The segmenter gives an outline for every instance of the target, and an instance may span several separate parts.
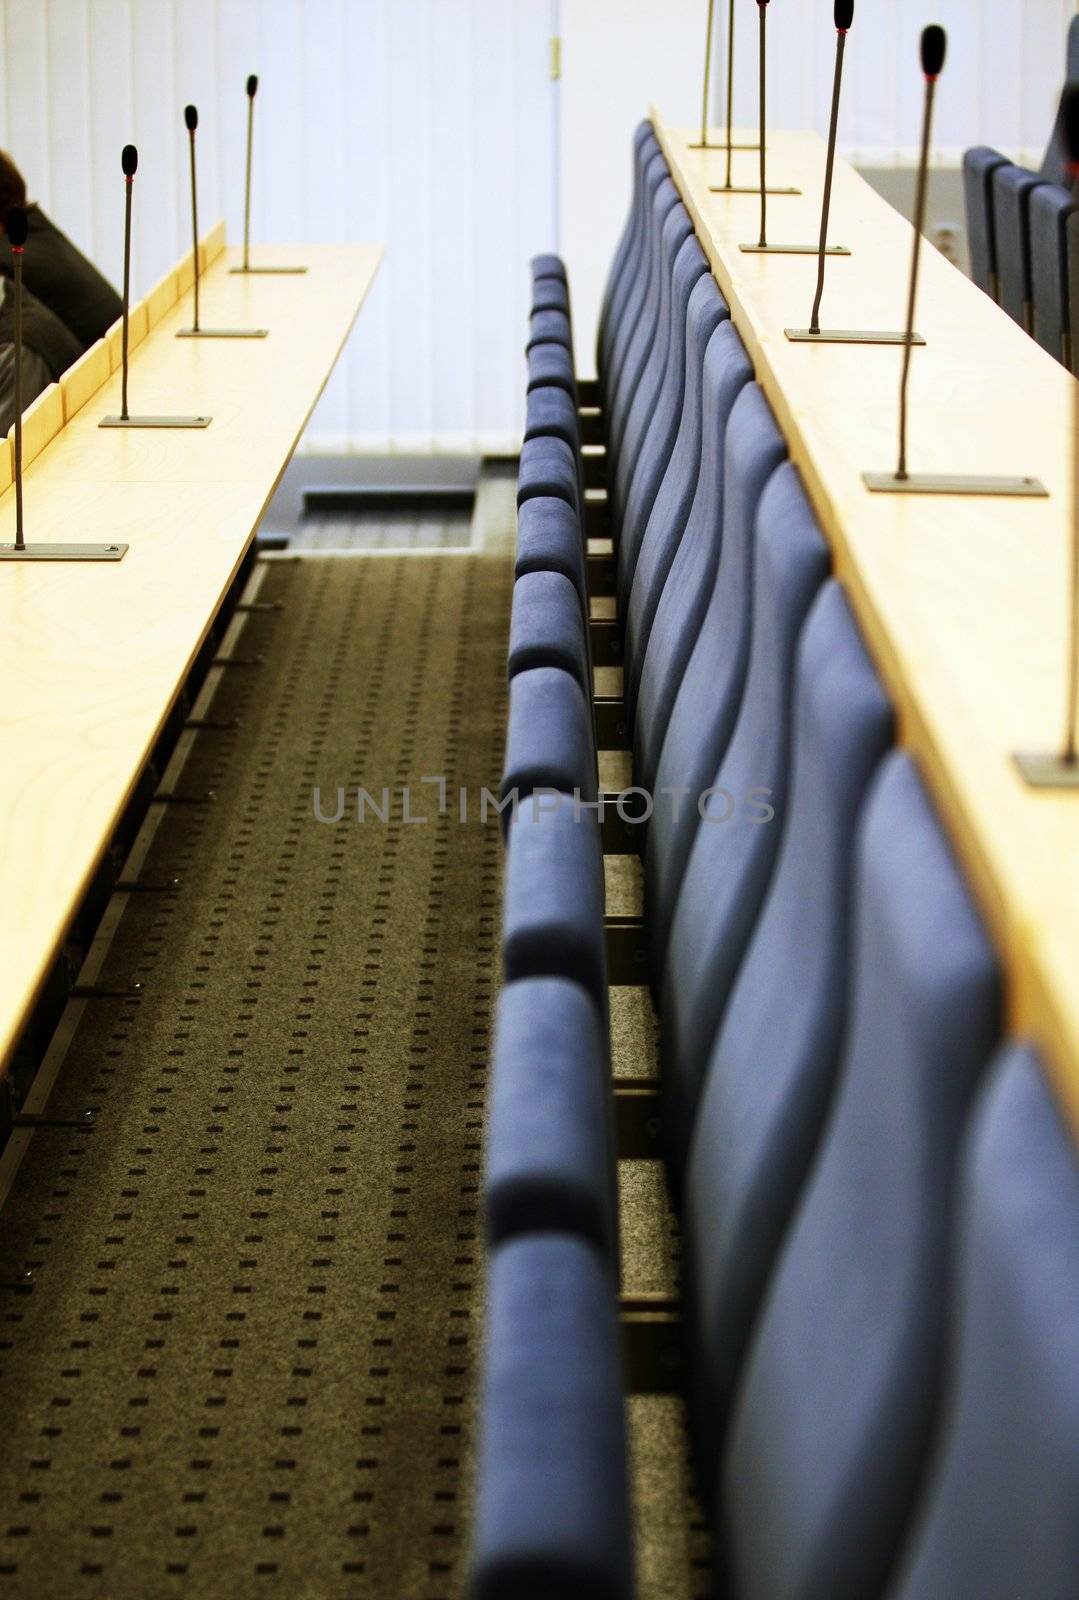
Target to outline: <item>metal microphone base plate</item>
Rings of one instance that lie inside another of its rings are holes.
[[[309,269],[305,266],[275,266],[271,265],[263,266],[237,266],[229,269],[229,275],[294,275],[307,273]]]
[[[793,342],[854,344],[901,345],[906,344],[906,335],[902,332],[867,330],[833,330],[825,329],[815,332],[807,328],[786,328],[785,336]],[[913,332],[910,343],[914,346],[924,346],[926,342],[923,336]]]
[[[962,474],[939,474],[909,473],[905,479],[898,478],[895,472],[863,472],[863,480],[870,491],[885,493],[972,496],[1021,497],[1048,497],[1048,491],[1038,479],[1030,476],[993,476]]]
[[[0,561],[95,561],[116,562],[121,560],[129,548],[128,543],[104,544],[29,543],[19,550],[11,543],[1,543],[0,548]]]
[[[171,416],[133,415],[125,419],[117,415],[107,415],[99,421],[98,428],[175,429],[201,429],[207,427],[213,419],[208,415]]]
[[[739,250],[745,253],[770,253],[792,255],[807,255],[818,257],[820,253],[819,245],[809,245],[757,244],[743,243],[738,246]],[[851,256],[851,250],[843,245],[826,246],[824,254],[828,256]]]
[[[1037,788],[1054,788],[1079,790],[1079,760],[1068,761],[1059,753],[1019,752],[1014,754],[1013,760],[1028,785]]]
[[[709,192],[713,193],[735,195],[754,195],[759,196],[761,192],[759,184],[753,186],[727,185],[709,185]],[[766,187],[765,191],[766,195],[775,196],[796,196],[801,195],[802,191],[794,187]]]
[[[268,336],[269,329],[247,329],[205,328],[197,329],[190,328],[179,330],[176,335],[177,338],[260,339]]]
[[[728,146],[726,140],[716,143],[709,142],[705,143],[695,142],[688,145],[688,149],[702,151],[715,151],[726,153],[728,149],[735,151],[758,152],[761,147],[756,143],[732,143]]]

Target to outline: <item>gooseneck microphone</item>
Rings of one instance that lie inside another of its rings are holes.
[[[195,136],[199,122],[198,111],[192,103],[184,108],[184,120],[189,138],[194,271],[193,284],[193,327],[177,330],[177,338],[225,338],[232,339],[263,338],[267,336],[267,329],[205,328],[200,323],[200,263]]]
[[[253,131],[254,104],[258,86],[258,76],[252,73],[246,80],[246,94],[248,102],[245,185],[244,220],[243,271],[249,271],[251,181],[252,177]]]
[[[189,137],[191,202],[193,239],[194,273],[193,293],[194,297],[193,330],[196,334],[200,332],[200,308],[199,304],[200,276],[196,158],[195,137],[198,126],[198,114],[196,106],[189,103],[184,110],[184,120]]]
[[[252,265],[250,261],[250,222],[253,158],[253,126],[255,99],[260,81],[256,74],[250,74],[247,78],[245,88],[247,100],[247,125],[245,179],[243,252],[241,265],[229,268],[230,275],[293,275],[306,273],[308,269],[304,266],[276,265]]]
[[[26,208],[17,206],[10,209],[6,218],[6,231],[11,249],[13,268],[13,328],[14,452],[13,469],[15,492],[15,538],[13,543],[0,544],[0,561],[119,561],[127,551],[127,544],[94,544],[26,543],[24,527],[23,475],[23,261],[28,233]]]
[[[760,228],[759,247],[763,249],[767,244],[766,226],[767,216],[766,159],[766,63],[767,11],[769,0],[757,0],[759,19],[759,140],[760,186]]]
[[[1031,787],[1079,789],[1079,385],[1073,384],[1071,426],[1072,458],[1072,495],[1070,541],[1070,586],[1065,654],[1066,687],[1063,738],[1059,752],[1016,753],[1014,760],[1024,778]],[[1073,185],[1079,184],[1079,86],[1067,86],[1062,97],[1060,121],[1068,173]]]
[[[138,162],[138,155],[136,146],[129,144],[122,147],[121,166],[125,181],[125,229],[123,283],[122,338],[121,420],[129,422],[128,390],[129,322],[131,235],[133,184]]]
[[[122,314],[121,370],[121,409],[119,415],[108,415],[99,420],[99,428],[205,428],[212,419],[207,415],[166,416],[154,415],[132,416],[129,411],[129,340],[130,278],[134,179],[138,165],[138,150],[133,144],[123,146],[121,157],[121,166],[125,184],[125,224]]]
[[[705,150],[709,148],[708,137],[709,120],[708,116],[709,94],[713,47],[713,37],[715,0],[708,0],[702,95],[700,141],[699,148]]]
[[[916,343],[913,331],[928,187],[929,154],[936,87],[946,56],[946,37],[943,29],[934,23],[923,30],[920,43],[921,68],[926,82],[913,222],[913,237],[900,387],[898,465],[893,473],[864,473],[863,480],[869,489],[876,492],[969,495],[1047,496],[1046,488],[1036,478],[953,474],[911,473],[908,468],[907,436],[908,414],[908,387],[912,346]]]
[[[798,195],[801,191],[794,187],[768,187],[766,169],[766,81],[767,11],[769,0],[757,0],[759,23],[759,50],[758,71],[759,125],[758,144],[738,148],[759,150],[760,175],[758,184],[747,187],[731,184],[731,127],[733,88],[732,68],[733,46],[733,4],[731,10],[731,41],[728,59],[728,148],[726,182],[722,185],[710,185],[710,192],[734,194],[759,194],[761,221],[759,243],[751,248],[757,251],[767,250],[766,225],[766,195]]]
[[[817,335],[820,331],[819,315],[825,281],[827,232],[829,220],[846,36],[853,22],[854,0],[835,0],[834,17],[837,38],[832,100],[830,117],[819,243],[818,278],[810,322],[810,332]]]
[[[27,214],[23,207],[13,207],[8,215],[6,227],[13,260],[14,326],[14,471],[16,514],[15,549],[20,552],[25,550],[23,510],[22,455],[22,433],[23,389],[22,382],[23,260],[28,230]]]
[[[907,480],[907,397],[911,347],[928,185],[929,150],[936,85],[945,60],[946,38],[944,31],[938,24],[924,28],[921,38],[921,65],[925,80],[925,92],[919,163],[917,177],[913,224],[913,238],[900,392],[899,449],[896,477],[901,482]]]

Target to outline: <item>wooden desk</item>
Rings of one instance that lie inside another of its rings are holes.
[[[1047,501],[870,495],[861,481],[863,469],[895,469],[901,348],[791,344],[783,328],[808,325],[816,277],[814,257],[748,255],[736,246],[757,239],[759,200],[709,193],[709,183],[723,183],[723,155],[689,150],[692,132],[669,127],[653,112],[656,134],[821,522],[870,649],[898,707],[901,740],[916,754],[1006,965],[1008,1028],[1033,1038],[1042,1049],[1073,1127],[1079,1136],[1079,792],[1039,792],[1027,788],[1011,762],[1014,750],[1059,749],[1064,722],[1074,380],[932,247],[924,247],[916,326],[928,345],[912,352],[910,458],[911,470],[1035,474],[1051,492]],[[902,328],[913,231],[846,163],[835,170],[830,241],[851,247],[851,258],[829,258],[822,327]],[[801,187],[802,197],[769,197],[769,241],[811,243],[818,235],[825,146],[815,134],[776,132],[769,135],[769,181]],[[753,182],[757,156],[740,153],[734,182]]]
[[[219,254],[203,279],[200,297],[203,325],[259,325],[271,329],[266,340],[178,341],[174,333],[192,317],[190,291],[166,313],[130,358],[130,400],[132,412],[209,412],[213,424],[201,431],[98,430],[100,416],[119,410],[119,374],[111,375],[32,462],[24,478],[27,541],[128,541],[131,548],[120,564],[5,565],[0,570],[0,817],[0,1066],[4,1065],[162,726],[375,277],[382,253],[376,246],[260,247],[260,259],[304,260],[311,268],[304,276],[249,279],[227,275],[240,251]],[[14,493],[0,497],[0,541],[14,537]]]

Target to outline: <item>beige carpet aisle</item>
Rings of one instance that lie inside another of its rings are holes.
[[[0,1596],[155,1600],[159,1597],[452,1597],[461,1594],[483,1269],[479,1187],[485,1074],[497,965],[501,847],[497,822],[478,823],[478,789],[497,782],[503,743],[505,642],[512,568],[506,551],[269,562],[259,598],[283,608],[250,615],[237,655],[260,660],[225,672],[212,717],[239,725],[200,734],[180,786],[196,802],[170,805],[141,876],[147,884],[179,877],[177,890],[131,895],[102,978],[113,989],[141,983],[137,997],[89,1001],[48,1106],[50,1115],[94,1122],[36,1132],[0,1222]],[[394,790],[391,820],[356,822],[356,786]],[[332,816],[338,785],[347,790],[345,819],[327,826],[313,818],[313,786]],[[438,788],[421,778],[446,778],[450,813],[438,816]],[[402,819],[403,785],[425,824]],[[469,820],[458,821],[457,790],[469,789]]]

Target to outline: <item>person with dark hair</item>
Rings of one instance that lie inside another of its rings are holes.
[[[75,336],[54,314],[23,286],[22,390],[24,407],[28,405],[66,370],[82,354],[82,348]],[[5,436],[15,421],[15,400],[14,296],[12,282],[0,275],[0,436]]]
[[[3,223],[13,205],[27,209],[28,233],[24,263],[24,286],[68,329],[79,347],[75,356],[104,335],[122,313],[122,299],[102,275],[34,202],[27,204],[25,180],[7,153],[0,152],[0,273],[10,280],[13,269],[10,249]],[[53,380],[61,376],[49,364]]]

